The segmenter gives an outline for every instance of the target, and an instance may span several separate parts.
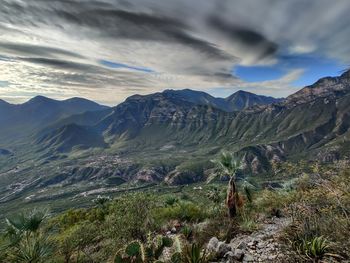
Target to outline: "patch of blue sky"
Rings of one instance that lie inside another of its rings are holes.
[[[133,66],[121,63],[109,61],[107,60],[99,60],[100,64],[110,68],[122,68],[131,70],[144,72],[149,73],[154,73],[154,70],[145,67],[141,67]]]
[[[233,69],[232,73],[247,82],[258,82],[272,80],[276,80],[282,77],[289,72],[296,69],[303,69],[304,71],[302,75],[296,80],[291,83],[294,86],[301,87],[312,84],[320,78],[327,76],[336,76],[341,74],[343,70],[347,68],[347,66],[340,62],[334,59],[319,56],[315,54],[309,54],[307,55],[282,55],[278,57],[278,61],[275,65],[261,66],[237,66]]]
[[[6,81],[1,81],[0,79],[0,87],[6,87],[10,85],[10,82]]]

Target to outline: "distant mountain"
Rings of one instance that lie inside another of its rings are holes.
[[[331,145],[341,147],[337,142],[343,139],[348,132],[350,125],[350,87],[348,73],[344,73],[341,77],[323,79],[282,100],[259,96],[249,93],[240,91],[225,99],[217,99],[205,93],[188,90],[175,91],[171,90],[144,96],[139,95],[131,96],[124,102],[114,108],[94,124],[84,128],[102,137],[109,145],[118,144],[129,150],[140,152],[154,151],[168,144],[172,150],[176,144],[181,148],[188,147],[195,149],[200,144],[202,149],[214,145],[229,149],[240,154],[249,169],[255,173],[268,170],[271,160],[285,160],[288,156],[306,154]],[[228,107],[223,101],[229,102],[232,107],[244,108],[240,111],[228,111]]]
[[[228,102],[230,110],[235,111],[243,110],[256,105],[264,105],[281,102],[283,99],[265,96],[258,95],[248,92],[242,91],[240,90],[225,99],[226,102]]]
[[[67,117],[73,114],[77,114],[89,111],[95,111],[107,109],[108,107],[100,105],[94,102],[80,98],[74,98],[60,101],[41,96],[37,96],[27,102],[20,104],[10,104],[3,101],[0,102],[0,126],[2,127],[0,131],[0,142],[11,139],[16,139],[30,135],[34,132],[62,118]]]
[[[188,89],[182,90],[167,90],[162,93],[164,97],[169,99],[172,98],[181,100],[193,103],[199,105],[204,105],[211,106],[215,108],[230,112],[233,111],[239,111],[250,107],[256,105],[263,105],[281,102],[283,99],[276,98],[259,95],[244,91],[240,90],[234,93],[226,98],[217,98],[210,95],[204,92],[196,91]]]

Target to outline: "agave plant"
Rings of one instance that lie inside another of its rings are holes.
[[[239,201],[239,197],[235,181],[236,179],[236,174],[240,166],[240,162],[236,159],[234,157],[231,153],[223,152],[218,159],[212,161],[217,166],[220,171],[220,176],[229,176],[229,180],[227,192],[226,203],[229,217],[232,218],[236,216]],[[218,176],[214,174],[208,178],[208,183]]]
[[[174,196],[167,196],[165,200],[165,202],[164,200],[166,206],[174,206],[177,202],[178,204],[179,199]]]
[[[193,229],[189,226],[184,226],[181,231],[182,235],[184,236],[187,241],[188,239],[188,241],[192,239],[193,235]]]
[[[205,250],[203,253],[201,248],[198,244],[194,243],[190,245],[187,245],[184,251],[183,262],[186,263],[202,263],[206,262],[206,254]]]
[[[305,255],[309,258],[313,260],[319,260],[321,259],[329,252],[330,248],[330,243],[325,237],[321,236],[317,237],[315,237],[310,239],[306,239],[302,240],[301,244],[299,245],[298,250],[300,254]]]

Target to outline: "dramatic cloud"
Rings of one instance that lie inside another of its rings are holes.
[[[319,76],[314,72],[334,74],[350,63],[350,15],[350,2],[341,0],[290,0],[286,1],[272,0],[161,0],[26,0],[3,0],[0,6],[0,97],[16,103],[38,94],[59,98],[82,96],[104,103],[115,104],[135,93],[144,94],[170,88],[191,88],[209,91],[215,95],[226,95],[238,89],[243,89],[276,96],[286,96]],[[245,67],[248,74],[254,75],[257,67],[273,69],[274,73],[268,76],[268,69],[264,80],[243,80],[242,76],[232,74],[238,67]],[[307,63],[296,63],[301,59],[307,58]]]

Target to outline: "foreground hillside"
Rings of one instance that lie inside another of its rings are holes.
[[[225,186],[221,183],[143,191],[118,196],[114,198],[100,196],[90,202],[90,208],[72,209],[54,216],[40,210],[26,211],[21,214],[13,214],[7,221],[7,230],[3,231],[0,240],[0,261],[5,262],[180,262],[188,263],[199,262],[346,262],[350,259],[349,242],[350,227],[349,223],[350,201],[350,176],[347,162],[340,162],[328,167],[313,163],[302,162],[295,165],[287,163],[280,168],[279,175],[285,178],[285,183],[277,188],[260,189],[259,184],[238,184],[241,202],[236,216],[230,219],[227,214],[224,203],[225,197]]]

